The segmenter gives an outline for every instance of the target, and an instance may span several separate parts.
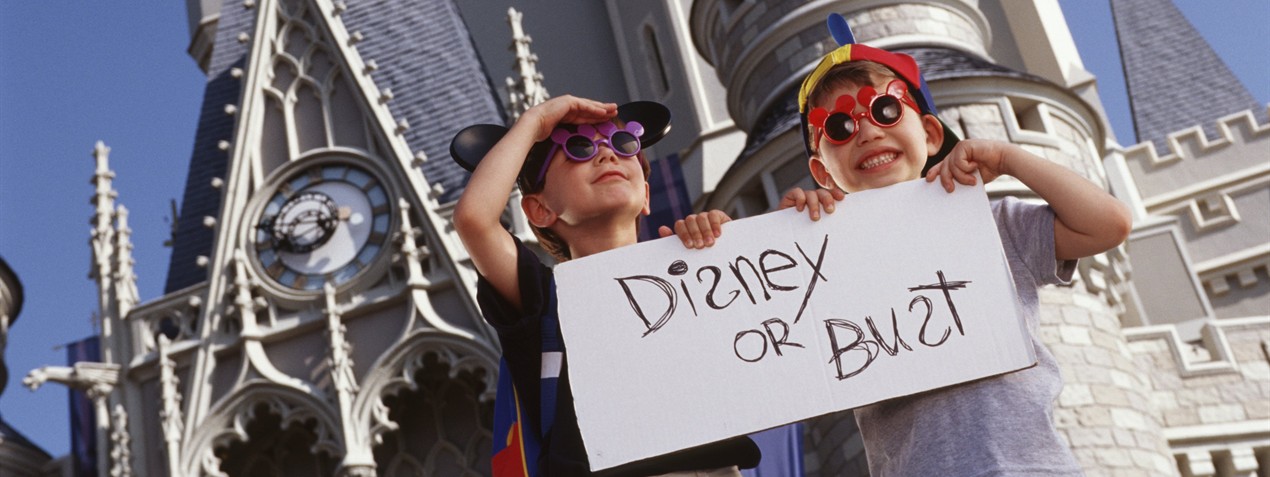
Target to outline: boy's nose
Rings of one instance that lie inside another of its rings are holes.
[[[618,157],[611,147],[611,146],[606,143],[597,143],[596,157],[593,159],[598,165],[601,161],[610,160],[617,163]]]
[[[861,118],[858,121],[858,128],[855,140],[858,144],[865,144],[871,141],[882,137],[883,133],[883,128],[875,124],[866,118]]]

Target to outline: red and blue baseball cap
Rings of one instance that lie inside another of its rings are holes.
[[[803,141],[807,154],[811,155],[813,151],[810,141],[808,115],[811,107],[807,104],[811,94],[831,70],[839,65],[854,61],[870,61],[886,66],[908,85],[910,97],[914,98],[921,113],[935,115],[938,120],[937,111],[926,83],[914,58],[906,54],[891,52],[855,42],[854,37],[844,17],[834,12],[827,18],[827,26],[839,47],[825,55],[804,80],[798,93],[798,102]],[[940,119],[944,132],[944,141],[937,153],[929,157],[922,173],[943,159],[959,140],[955,133]]]

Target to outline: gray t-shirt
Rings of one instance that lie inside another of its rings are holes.
[[[1076,261],[1056,261],[1052,210],[1049,206],[1030,204],[1011,197],[992,202],[992,208],[1038,362],[1037,366],[1020,371],[858,408],[854,413],[862,434],[872,477],[911,476],[1048,476],[1083,475],[1078,463],[1058,434],[1053,421],[1053,405],[1063,385],[1057,362],[1038,337],[1039,321],[1037,287],[1070,282]]]

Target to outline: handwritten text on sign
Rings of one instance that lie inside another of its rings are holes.
[[[1021,319],[997,231],[982,187],[961,187],[950,195],[937,186],[917,181],[848,196],[834,212],[813,223],[803,213],[790,210],[727,223],[718,244],[707,250],[688,250],[674,237],[637,245],[561,264],[556,270],[561,320],[578,420],[593,470],[597,470],[865,404],[1025,368],[1035,362]]]

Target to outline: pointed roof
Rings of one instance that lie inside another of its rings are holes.
[[[1259,103],[1178,9],[1171,0],[1111,0],[1113,18],[1117,34],[1137,142],[1153,141],[1162,151],[1168,134],[1202,124],[1211,138],[1215,135],[1215,119],[1244,110],[1264,111]]]
[[[448,158],[448,142],[461,127],[477,123],[503,123],[503,113],[468,32],[452,0],[385,0],[377,2],[349,2],[341,18],[347,30],[364,35],[356,47],[364,62],[373,60],[376,68],[371,76],[380,90],[393,90],[393,98],[387,105],[394,117],[409,124],[403,135],[412,152],[423,152],[429,160],[420,167],[427,180],[443,190],[436,199],[443,203],[456,199],[466,184],[467,174]],[[203,216],[219,216],[221,191],[210,185],[213,178],[226,178],[230,152],[219,145],[234,138],[235,115],[226,114],[225,105],[238,105],[243,81],[231,74],[232,68],[245,68],[251,42],[241,42],[238,35],[254,30],[257,8],[226,8],[221,11],[208,70],[209,75],[177,227],[175,232],[165,294],[206,281],[207,271],[196,264],[197,257],[211,255],[215,232],[203,225]]]

